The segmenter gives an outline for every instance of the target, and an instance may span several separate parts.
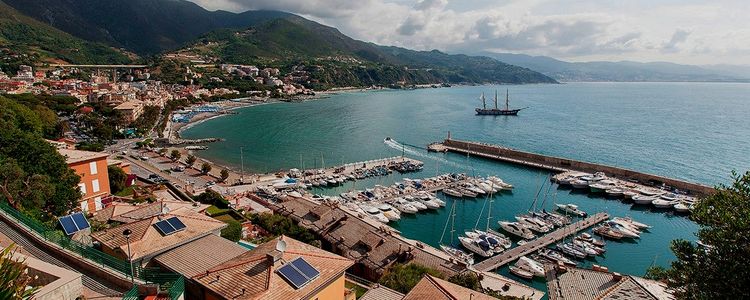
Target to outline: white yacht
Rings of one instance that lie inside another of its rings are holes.
[[[625,191],[623,189],[615,187],[611,187],[613,188],[606,189],[605,192],[608,196],[617,197],[622,197]]]
[[[473,231],[469,231],[465,232],[465,235],[471,238],[478,238],[485,237],[489,244],[492,246],[496,253],[498,253],[506,249],[509,249],[512,245],[512,241],[503,235],[499,233],[495,232],[491,230],[487,231],[483,231],[478,229],[474,229]]]
[[[616,217],[611,220],[620,224],[629,225],[632,227],[636,228],[639,230],[647,230],[653,227],[651,226],[634,220],[630,217]]]
[[[674,200],[673,201],[661,199],[657,199],[652,202],[652,203],[656,208],[665,209],[673,208],[675,204],[679,203],[678,201]]]
[[[545,277],[545,272],[544,268],[542,264],[536,261],[525,256],[521,256],[515,265],[518,267],[533,273],[536,276],[541,277]]]
[[[441,206],[439,204],[431,200],[430,198],[425,195],[417,195],[415,198],[416,201],[423,204],[425,206],[430,209],[437,209]]]
[[[393,202],[393,206],[397,209],[403,213],[406,213],[413,214],[417,212],[419,210],[410,203],[402,198],[395,198],[397,199]]]
[[[472,198],[476,198],[478,195],[477,193],[473,191],[466,188],[461,188],[459,191],[463,196]]]
[[[378,208],[372,206],[366,205],[360,205],[361,208],[366,214],[380,222],[384,223],[388,223],[390,220],[386,217],[383,214]]]
[[[503,180],[495,176],[491,176],[487,178],[492,181],[499,186],[504,190],[511,190],[515,187],[511,184],[505,183]]]
[[[683,213],[689,213],[691,210],[691,206],[683,202],[673,205],[676,212]]]
[[[378,204],[378,208],[387,219],[391,221],[396,221],[400,220],[401,216],[399,211],[394,209],[391,205],[384,203],[379,205]]]
[[[498,223],[502,229],[509,233],[517,236],[524,239],[533,239],[535,236],[530,230],[523,225],[517,222],[498,221]]]
[[[417,209],[420,210],[425,210],[429,208],[424,204],[416,200],[414,197],[410,196],[405,196],[403,199],[413,206]]]
[[[463,197],[463,194],[460,192],[454,189],[450,188],[445,188],[447,189],[443,189],[442,192],[447,195],[455,197]]]
[[[449,255],[454,258],[460,261],[465,263],[468,267],[469,266],[474,264],[474,258],[472,253],[468,253],[464,251],[450,246],[444,245],[440,245],[441,250],[442,250]]]
[[[515,218],[518,222],[519,223],[523,225],[527,228],[536,232],[541,233],[545,233],[550,232],[551,228],[545,224],[534,219],[526,216],[516,216]]]
[[[570,182],[571,186],[576,189],[584,189],[589,187],[589,182],[584,180],[578,179]]]
[[[632,199],[635,204],[642,205],[648,205],[652,204],[655,199],[654,197],[650,196],[638,195],[636,195],[632,197]]]
[[[580,217],[584,217],[588,214],[587,213],[581,210],[579,210],[577,205],[571,204],[556,204],[558,210],[562,211],[566,213],[574,215]]]
[[[458,238],[463,246],[470,251],[484,257],[490,257],[495,254],[488,242],[484,240],[478,239],[474,239],[467,237],[462,236]]]

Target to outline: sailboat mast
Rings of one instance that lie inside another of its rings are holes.
[[[486,109],[486,103],[484,94],[483,91],[480,97],[480,98],[482,101],[483,105],[483,109],[487,110]]]
[[[509,110],[509,92],[507,88],[506,91],[506,110]]]
[[[485,230],[485,231],[489,231],[490,227],[491,217],[492,208],[494,199],[491,190],[489,193],[488,199],[489,197],[489,207],[488,211],[487,224]]]
[[[497,89],[495,92],[494,103],[496,111],[498,109],[497,98],[498,100],[497,95]]]

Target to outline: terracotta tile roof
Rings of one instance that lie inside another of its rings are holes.
[[[164,207],[168,208],[170,211],[182,208],[188,208],[197,212],[202,211],[208,205],[198,204],[197,206],[190,202],[184,201],[178,201],[162,200],[151,203],[146,203],[139,205],[135,205],[127,203],[121,203],[115,202],[103,210],[96,213],[95,218],[96,219],[103,222],[114,221],[125,223],[130,223],[153,217],[159,215],[163,211]]]
[[[227,224],[204,215],[195,212],[186,208],[180,208],[162,216],[157,216],[107,229],[92,234],[93,239],[112,249],[120,248],[123,252],[127,252],[127,239],[121,234],[125,229],[129,229],[133,232],[130,237],[130,247],[132,256],[134,260],[152,255],[158,254],[164,251],[191,241],[224,228]],[[159,218],[165,219],[176,215],[186,225],[185,229],[166,236],[164,236],[152,225],[160,220]]]
[[[236,243],[216,235],[211,234],[168,251],[155,257],[154,260],[161,265],[186,277],[192,277],[204,273],[208,270],[216,266],[242,254],[250,250],[241,246]]]
[[[568,268],[564,271],[556,271],[553,279],[548,282],[549,296],[551,300],[563,299],[572,300],[616,299],[631,300],[674,299],[666,290],[666,286],[658,282],[648,280],[638,277],[594,270],[575,268]]]
[[[207,289],[223,298],[236,299],[303,299],[313,295],[326,286],[333,280],[340,277],[354,262],[350,260],[287,237],[282,236],[287,245],[286,251],[280,255],[280,260],[274,262],[272,257],[273,253],[278,253],[275,249],[278,239],[272,240],[209,270],[205,273],[194,276],[193,280]],[[300,289],[296,289],[275,271],[286,262],[291,261],[301,256],[320,272],[319,276]]]
[[[383,286],[378,285],[371,288],[357,300],[400,300],[404,298],[404,295],[398,292]]]
[[[435,300],[439,300],[443,299],[448,300],[466,299],[485,300],[496,300],[496,298],[490,296],[449,282],[426,274],[417,284],[402,300],[419,300],[424,299]]]

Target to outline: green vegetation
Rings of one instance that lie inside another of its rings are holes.
[[[22,300],[31,299],[38,290],[38,288],[29,286],[32,279],[26,272],[27,268],[24,260],[16,260],[12,258],[15,252],[15,245],[11,244],[2,250],[0,254],[0,299],[15,300]]]
[[[265,240],[269,240],[276,236],[285,235],[306,243],[314,245],[320,245],[314,233],[305,228],[298,225],[290,218],[282,215],[262,213],[263,214],[251,214],[249,217],[252,223],[257,225],[264,229],[274,236]]]
[[[356,284],[346,281],[345,284],[345,288],[348,289],[353,289],[355,292],[355,296],[357,299],[363,296],[368,290]]]
[[[118,166],[111,165],[107,167],[108,171],[110,186],[111,193],[116,194],[124,190],[126,187],[127,174]]]
[[[220,173],[220,181],[224,182],[225,181],[229,178],[229,171],[226,169],[222,169]]]
[[[742,175],[733,173],[734,181],[731,185],[719,185],[716,189],[715,193],[698,202],[691,214],[691,219],[700,225],[697,236],[707,247],[697,246],[688,240],[673,240],[671,247],[677,258],[669,269],[657,268],[650,268],[647,277],[666,280],[678,299],[739,299],[750,298],[750,291],[745,287],[750,286],[750,218],[750,170]]]
[[[86,151],[100,152],[104,151],[105,145],[100,142],[82,142],[76,145],[76,149]]]
[[[192,167],[195,162],[196,162],[197,158],[197,157],[191,154],[189,154],[186,159],[185,162],[189,167]]]
[[[181,154],[178,149],[173,149],[170,154],[170,158],[174,161],[176,161],[180,159],[181,158]]]
[[[406,294],[420,281],[425,274],[428,274],[440,278],[444,275],[436,270],[418,264],[412,263],[407,265],[396,263],[390,267],[388,271],[380,278],[379,283],[398,292]]]
[[[224,209],[216,207],[215,205],[210,205],[206,210],[206,214],[212,217],[216,217],[227,214],[231,209],[224,208]]]
[[[204,162],[201,166],[201,172],[204,174],[208,174],[212,169],[212,167],[210,163]]]
[[[24,105],[0,96],[0,201],[5,201],[15,208],[24,212],[37,219],[44,221],[52,220],[55,216],[63,214],[77,206],[77,201],[80,197],[80,193],[77,188],[79,177],[67,165],[64,158],[58,154],[55,148],[44,140],[44,137],[55,138],[44,135],[57,125],[43,120],[38,112]]]
[[[229,202],[218,193],[212,190],[208,189],[202,193],[194,198],[194,200],[204,204],[212,205],[219,209],[225,209],[229,208]]]
[[[113,194],[116,196],[125,197],[129,196],[134,195],[134,190],[133,186],[132,186],[125,188],[116,193]]]
[[[138,130],[138,132],[142,134],[146,133],[155,127],[159,119],[161,111],[158,106],[145,106],[143,112],[131,125]]]
[[[228,225],[227,227],[221,230],[221,236],[227,239],[235,242],[239,241],[242,237],[242,227],[241,223],[235,220],[228,220],[230,221],[226,222]]]

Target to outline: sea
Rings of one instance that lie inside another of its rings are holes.
[[[582,266],[601,265],[617,272],[642,276],[650,265],[668,266],[675,258],[669,248],[673,239],[696,240],[697,225],[684,216],[668,211],[645,208],[551,185],[547,171],[458,154],[429,153],[424,149],[428,143],[444,140],[449,133],[455,139],[485,142],[537,153],[612,165],[713,186],[731,183],[733,171],[744,172],[750,169],[750,84],[734,83],[567,83],[538,85],[491,85],[409,90],[374,90],[336,94],[327,98],[297,103],[279,103],[238,109],[237,114],[209,120],[186,129],[181,136],[188,138],[222,137],[222,142],[212,143],[200,156],[238,170],[268,172],[291,168],[312,168],[403,155],[423,161],[426,167],[421,172],[372,178],[329,189],[314,189],[314,193],[335,195],[348,190],[369,188],[377,184],[389,185],[405,177],[417,179],[452,172],[481,176],[495,175],[516,186],[511,193],[495,194],[489,226],[499,231],[498,220],[513,220],[515,215],[536,207],[551,210],[555,203],[573,203],[591,214],[604,211],[613,216],[627,216],[654,227],[635,241],[607,242],[605,256],[583,261]],[[391,225],[406,237],[437,246],[442,242],[459,245],[457,238],[463,231],[487,227],[487,199],[455,199],[438,194],[450,204],[456,200],[455,232],[452,238],[447,224],[449,208],[408,216]],[[510,96],[510,108],[525,108],[516,116],[476,116],[473,109],[482,105],[479,97],[483,92],[490,107],[497,91],[499,105],[504,106],[506,90]],[[546,285],[540,278],[530,281],[515,277],[505,267],[498,272],[546,292]]]

